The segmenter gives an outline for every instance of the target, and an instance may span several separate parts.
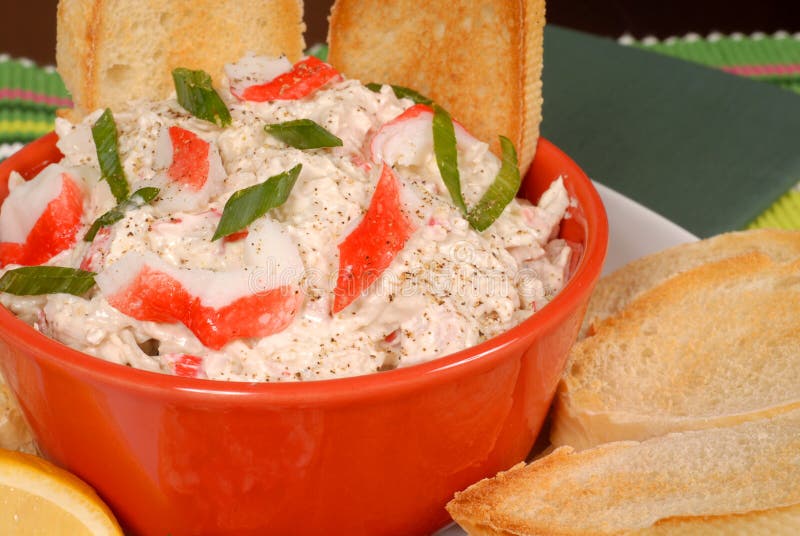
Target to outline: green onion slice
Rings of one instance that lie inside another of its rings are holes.
[[[18,295],[39,295],[59,293],[66,293],[81,296],[95,285],[94,273],[87,271],[71,268],[55,266],[30,266],[9,270],[0,279],[0,292]]]
[[[312,120],[308,119],[300,119],[276,124],[271,124],[264,127],[267,133],[292,147],[299,149],[312,149],[343,146],[343,141]]]
[[[149,203],[158,195],[160,189],[153,187],[145,187],[137,190],[128,198],[96,219],[91,226],[82,240],[89,242],[93,241],[98,231],[103,227],[112,225],[123,218],[126,211],[136,208]]]
[[[212,241],[219,239],[242,230],[255,220],[265,214],[271,209],[282,205],[287,199],[302,169],[302,165],[298,164],[290,170],[274,176],[261,183],[236,191],[225,204],[219,224],[213,236]]]
[[[508,204],[514,199],[521,184],[521,179],[516,152],[512,142],[504,136],[499,136],[502,153],[502,165],[496,177],[479,201],[469,212],[467,218],[471,226],[478,231],[482,231],[489,227],[500,215]]]
[[[175,68],[172,73],[177,95],[177,99],[180,105],[196,117],[210,122],[222,127],[231,124],[231,115],[227,107],[213,87],[211,77],[205,72],[201,70],[192,70],[184,68]]]
[[[118,146],[118,138],[116,124],[110,109],[106,109],[92,127],[92,134],[96,148],[101,174],[101,178],[107,181],[111,191],[117,202],[121,202],[129,196],[129,187],[120,160]]]
[[[455,205],[466,216],[467,210],[461,191],[460,178],[457,162],[457,149],[455,132],[452,120],[448,112],[437,105],[433,105],[434,112],[432,128],[434,151],[438,167],[444,183],[448,190]]]
[[[411,100],[416,104],[432,105],[434,101],[412,89],[403,86],[395,85],[389,85],[397,98],[407,98]],[[369,83],[365,86],[373,92],[379,92],[383,84],[373,83]]]

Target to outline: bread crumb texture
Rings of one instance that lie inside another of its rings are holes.
[[[457,494],[446,508],[461,525],[483,527],[484,534],[637,534],[732,533],[753,534],[755,529],[776,528],[775,534],[793,534],[800,529],[800,426],[800,410],[793,410],[774,417],[723,428],[670,434],[642,442],[614,442],[579,452],[569,447],[560,447],[548,456],[528,465],[520,464],[492,479],[486,479]]]
[[[302,0],[240,0],[235,2],[168,0],[61,0],[58,7],[57,42],[56,58],[58,70],[73,97],[77,117],[99,108],[124,109],[131,100],[141,99],[162,100],[175,91],[170,71],[177,67],[200,69],[213,74],[222,72],[223,64],[237,60],[249,51],[259,54],[276,56],[285,55],[294,62],[300,58],[305,46],[302,36],[304,29]]]
[[[674,431],[702,429],[765,418],[800,406],[800,231],[746,231],[683,246],[640,261],[610,277],[614,288],[624,288],[625,282],[633,280],[642,289],[625,297],[617,312],[593,324],[593,334],[572,347],[569,364],[558,390],[551,442],[583,449],[607,441],[627,439],[640,440]],[[639,276],[649,266],[661,275],[645,283]]]

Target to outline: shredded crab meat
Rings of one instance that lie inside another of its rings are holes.
[[[556,236],[571,202],[561,179],[555,181],[536,204],[514,199],[488,229],[477,233],[453,204],[441,178],[433,151],[431,108],[397,98],[387,85],[375,93],[356,81],[343,79],[333,68],[312,58],[294,67],[285,59],[250,56],[225,67],[222,96],[231,112],[232,125],[222,128],[190,116],[175,100],[132,103],[128,110],[115,111],[120,160],[132,192],[151,185],[160,191],[150,202],[123,207],[120,219],[100,229],[92,243],[79,239],[94,221],[119,204],[100,175],[91,128],[102,110],[74,125],[60,118],[55,124],[64,158],[59,166],[80,182],[84,200],[75,241],[44,264],[82,268],[96,273],[97,286],[82,297],[63,294],[29,297],[0,294],[0,302],[43,332],[75,348],[104,359],[144,369],[190,377],[240,381],[297,381],[351,376],[408,366],[471,346],[506,331],[546,305],[564,285],[576,260],[571,246]],[[224,239],[212,240],[230,198],[300,164],[302,168],[286,200]],[[470,207],[484,193],[500,169],[500,162],[483,143],[455,122],[459,171],[465,201]],[[39,192],[18,178],[0,213],[0,238],[24,241],[56,189],[48,187]],[[297,150],[266,135],[264,125],[308,118],[344,141],[340,148]],[[335,303],[343,262],[360,282],[343,302]],[[240,98],[253,86],[257,98],[278,94],[282,99],[257,102]],[[390,196],[377,187],[388,172],[394,177]],[[275,79],[286,80],[287,88],[270,87]]]

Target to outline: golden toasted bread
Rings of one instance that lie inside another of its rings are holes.
[[[283,54],[293,61],[300,58],[304,49],[302,16],[303,12],[302,0],[240,0],[232,3],[209,0],[59,0],[57,19],[57,68],[73,98],[75,108],[70,117],[77,119],[98,108],[123,109],[129,101],[142,98],[161,99],[168,97],[174,88],[170,72],[176,67],[206,70],[212,77],[219,77],[225,63],[234,61],[248,52],[276,56]]]
[[[524,173],[534,156],[541,119],[541,77],[545,0],[494,1],[432,0],[422,3],[406,0],[387,2],[380,0],[337,0],[332,8],[328,39],[330,48],[329,61],[347,76],[366,82],[389,83],[413,88],[443,106],[475,136],[491,144],[494,151],[499,154],[498,135],[504,135],[513,142],[518,151],[520,167]]]
[[[616,534],[678,535],[721,534],[731,535],[762,534],[788,535],[800,532],[800,414],[800,408],[774,417],[729,427],[671,434],[641,442],[626,441],[606,444],[578,452],[569,447],[562,447],[529,465],[521,464],[490,479],[483,480],[457,495],[446,507],[454,519],[472,535],[599,535]]]
[[[13,395],[8,388],[3,377],[0,375],[0,448],[10,450],[15,450],[33,453],[35,450],[32,434]]]
[[[570,363],[558,389],[550,441],[554,444],[586,448],[603,442],[626,439],[639,440],[671,432],[723,426],[770,416],[800,406],[800,260],[780,264],[764,254],[756,252],[705,264],[684,272],[639,295],[619,313],[598,324],[594,335],[576,344],[570,353]]]
[[[679,273],[707,263],[756,251],[764,253],[777,261],[785,261],[800,258],[800,231],[793,231],[773,229],[762,229],[721,234],[705,240],[681,245],[647,256],[632,262],[600,280],[594,289],[584,321],[582,332],[584,336],[591,333],[591,325],[616,314],[636,296]]]

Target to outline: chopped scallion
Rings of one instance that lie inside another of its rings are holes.
[[[504,136],[500,136],[500,141],[502,153],[502,165],[496,177],[476,205],[470,209],[467,218],[471,226],[478,231],[482,231],[489,227],[500,215],[508,204],[514,199],[521,184],[521,178],[518,166],[517,155],[512,142]]]
[[[289,170],[274,176],[261,183],[236,191],[225,204],[219,224],[212,238],[213,241],[245,229],[252,222],[265,214],[271,209],[281,205],[286,201],[302,169],[303,165],[299,164]]]
[[[432,105],[434,101],[412,89],[403,86],[395,85],[389,85],[397,98],[407,98],[411,100],[416,104]],[[379,92],[383,84],[373,83],[369,83],[365,86],[373,92]]]
[[[201,70],[192,70],[184,68],[177,68],[172,71],[173,79],[179,104],[194,116],[222,127],[231,124],[231,115],[227,107],[213,87],[211,77],[205,72]]]
[[[521,180],[516,152],[512,142],[504,136],[500,136],[502,155],[502,163],[497,175],[492,183],[475,206],[467,210],[462,194],[457,159],[457,144],[453,122],[447,111],[434,104],[433,130],[434,152],[443,181],[453,201],[474,229],[482,231],[489,227],[500,215],[508,204],[513,200],[521,184]]]
[[[272,136],[294,148],[301,149],[313,149],[343,146],[342,140],[312,120],[308,119],[300,119],[276,124],[265,125],[265,131]]]
[[[72,268],[53,266],[30,266],[9,270],[0,277],[0,292],[18,295],[39,295],[59,293],[66,293],[81,296],[95,285],[94,273]]]
[[[101,179],[106,180],[117,202],[121,202],[129,196],[129,187],[120,160],[118,145],[118,137],[116,124],[110,109],[106,109],[92,127],[92,134],[96,148],[101,174]]]
[[[443,181],[455,205],[466,217],[467,211],[466,206],[461,192],[460,177],[457,162],[457,147],[454,126],[449,113],[438,105],[433,105],[434,113],[432,124],[433,142],[436,161]]]

